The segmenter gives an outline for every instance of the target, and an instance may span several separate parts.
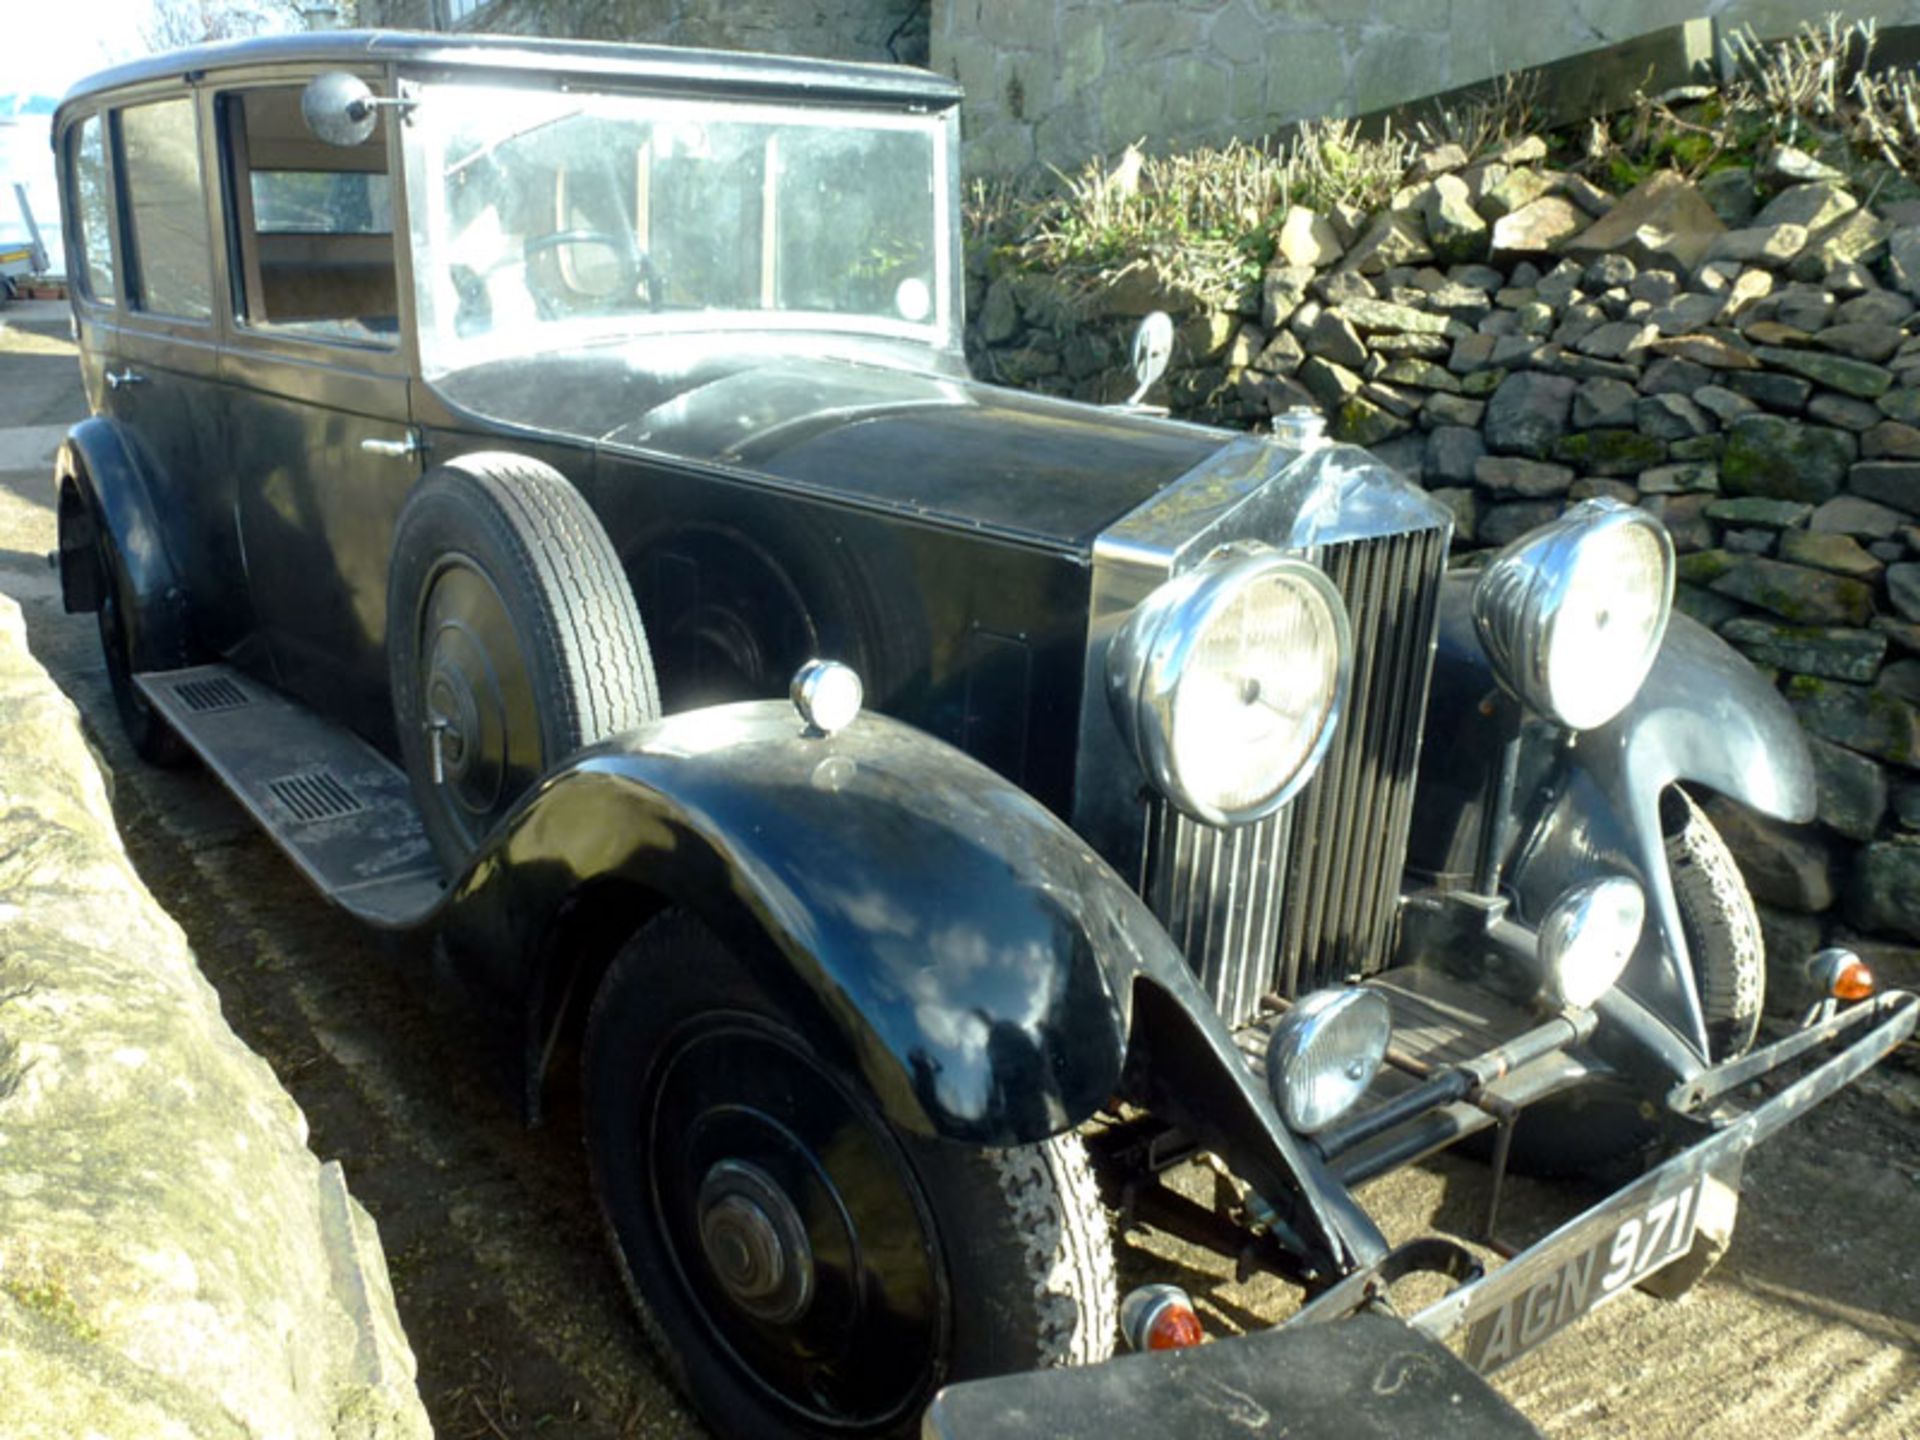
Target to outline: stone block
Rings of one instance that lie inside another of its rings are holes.
[[[1872,631],[1837,627],[1787,625],[1746,615],[1729,621],[1720,627],[1721,635],[1761,665],[1777,669],[1859,683],[1869,683],[1876,677],[1888,646],[1887,638]]]
[[[1601,476],[1630,476],[1659,466],[1667,459],[1667,444],[1663,441],[1628,429],[1594,429],[1560,437],[1553,443],[1550,453],[1553,460],[1573,466],[1582,473]]]
[[[1738,418],[1729,429],[1728,445],[1722,460],[1722,486],[1730,493],[1818,503],[1836,495],[1845,479],[1855,446],[1852,437],[1841,431],[1769,415],[1751,415]]]
[[[1809,530],[1814,533],[1827,533],[1876,540],[1895,535],[1908,519],[1903,513],[1872,501],[1853,496],[1838,496],[1819,505],[1809,520]]]
[[[1857,433],[1867,431],[1882,419],[1881,414],[1870,402],[1828,391],[1820,391],[1810,399],[1807,406],[1807,414],[1809,418],[1837,428]]]
[[[1858,208],[1858,202],[1840,183],[1826,181],[1792,185],[1781,191],[1760,210],[1752,222],[1755,227],[1795,224],[1810,232],[1822,229]]]
[[[1489,239],[1490,252],[1498,260],[1523,255],[1544,255],[1558,252],[1586,228],[1589,218],[1571,202],[1560,196],[1541,196],[1494,220]]]
[[[1814,826],[1788,826],[1717,795],[1709,798],[1703,808],[1733,855],[1755,899],[1797,913],[1818,913],[1830,909],[1838,898],[1842,859],[1834,843]]]
[[[1483,508],[1479,516],[1476,538],[1483,544],[1493,546],[1504,545],[1557,517],[1562,509],[1558,500],[1523,500],[1494,504]]]
[[[1331,224],[1322,214],[1302,206],[1294,206],[1289,209],[1276,238],[1276,256],[1288,266],[1311,268],[1325,267],[1336,263],[1345,253]]]
[[[1846,487],[1854,494],[1898,509],[1909,515],[1920,515],[1920,462],[1871,460],[1852,465]]]
[[[1795,529],[1782,532],[1778,553],[1781,559],[1790,563],[1809,566],[1864,581],[1873,581],[1884,568],[1883,563],[1868,553],[1850,536]]]
[[[1884,691],[1815,677],[1795,675],[1788,680],[1784,693],[1805,727],[1813,733],[1845,747],[1908,769],[1920,768],[1920,709]]]
[[[1464,426],[1438,425],[1430,433],[1425,458],[1424,475],[1429,484],[1464,486],[1473,484],[1477,462],[1485,453],[1485,445],[1478,430]]]
[[[1518,371],[1506,377],[1494,393],[1488,407],[1484,428],[1488,448],[1497,453],[1522,455],[1537,459],[1547,459],[1556,442],[1566,435],[1576,382],[1569,378]]]
[[[1710,585],[1715,591],[1766,610],[1796,624],[1864,627],[1872,613],[1872,588],[1866,584],[1826,572],[1755,556],[1740,559]]]
[[[1665,441],[1675,441],[1709,433],[1715,428],[1712,420],[1688,397],[1675,394],[1659,394],[1640,398],[1634,408],[1634,426],[1643,434]]]
[[[1847,883],[1844,911],[1849,922],[1868,932],[1898,934],[1910,940],[1920,940],[1920,846],[1898,840],[1865,846],[1855,858]]]
[[[1567,252],[1577,258],[1591,258],[1610,251],[1624,254],[1639,266],[1691,272],[1700,265],[1715,237],[1727,229],[1694,185],[1672,171],[1661,170],[1637,186],[1567,246]]]
[[[1537,498],[1565,494],[1575,477],[1573,471],[1563,466],[1518,457],[1489,455],[1478,459],[1474,473],[1477,483],[1503,497]]]
[[[1363,276],[1378,274],[1394,266],[1419,264],[1436,258],[1427,241],[1417,216],[1407,212],[1384,211],[1380,213],[1348,253],[1345,263]]]
[[[1622,380],[1609,378],[1598,378],[1582,382],[1574,394],[1570,423],[1577,429],[1612,427],[1626,428],[1634,424],[1635,405],[1642,398],[1634,386]]]
[[[1794,414],[1802,411],[1813,392],[1812,382],[1798,377],[1767,371],[1734,371],[1717,378],[1719,383],[1771,411],[1783,414]]]

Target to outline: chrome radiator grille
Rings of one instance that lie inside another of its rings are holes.
[[[1353,627],[1356,667],[1347,711],[1317,775],[1283,812],[1256,825],[1224,830],[1200,824],[1156,800],[1147,815],[1144,897],[1187,956],[1229,1024],[1251,1019],[1265,994],[1294,995],[1384,965],[1393,932],[1431,664],[1439,585],[1446,558],[1447,530],[1436,528],[1334,545],[1311,553],[1345,597]]]

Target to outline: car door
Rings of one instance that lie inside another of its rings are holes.
[[[366,145],[329,146],[308,133],[300,114],[301,82],[277,81],[219,91],[213,107],[223,169],[234,326],[221,361],[228,457],[236,482],[235,507],[260,627],[280,687],[379,743],[391,743],[385,660],[385,586],[394,521],[422,465],[411,426],[386,117]]]
[[[242,575],[228,512],[219,495],[218,336],[208,190],[203,169],[198,96],[177,84],[150,96],[135,96],[104,116],[120,229],[122,299],[101,377],[100,407],[123,425],[137,448],[176,572],[185,588],[195,641],[212,652],[226,651],[242,641],[248,628],[242,594]]]

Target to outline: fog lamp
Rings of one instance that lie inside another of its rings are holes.
[[[1543,996],[1557,1007],[1589,1008],[1619,979],[1637,946],[1645,918],[1645,898],[1638,884],[1629,878],[1616,876],[1593,880],[1570,889],[1555,902],[1540,928],[1538,942],[1543,971]]]
[[[1383,995],[1365,988],[1319,991],[1300,999],[1281,1019],[1269,1041],[1267,1079],[1275,1102],[1289,1126],[1298,1133],[1311,1134],[1327,1127],[1350,1109],[1367,1090],[1385,1058],[1391,1032],[1391,1009]]]

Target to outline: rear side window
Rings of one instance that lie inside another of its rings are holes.
[[[88,117],[71,134],[70,166],[73,207],[78,235],[78,268],[85,294],[96,300],[111,304],[118,297],[110,236],[110,215],[105,142],[101,117]]]
[[[197,320],[211,317],[211,255],[194,105],[190,97],[128,108],[120,114],[120,130],[139,308],[153,313]]]
[[[256,228],[260,234],[321,234],[390,235],[392,229],[390,192],[387,175],[361,172],[271,171],[254,170],[249,176]]]

